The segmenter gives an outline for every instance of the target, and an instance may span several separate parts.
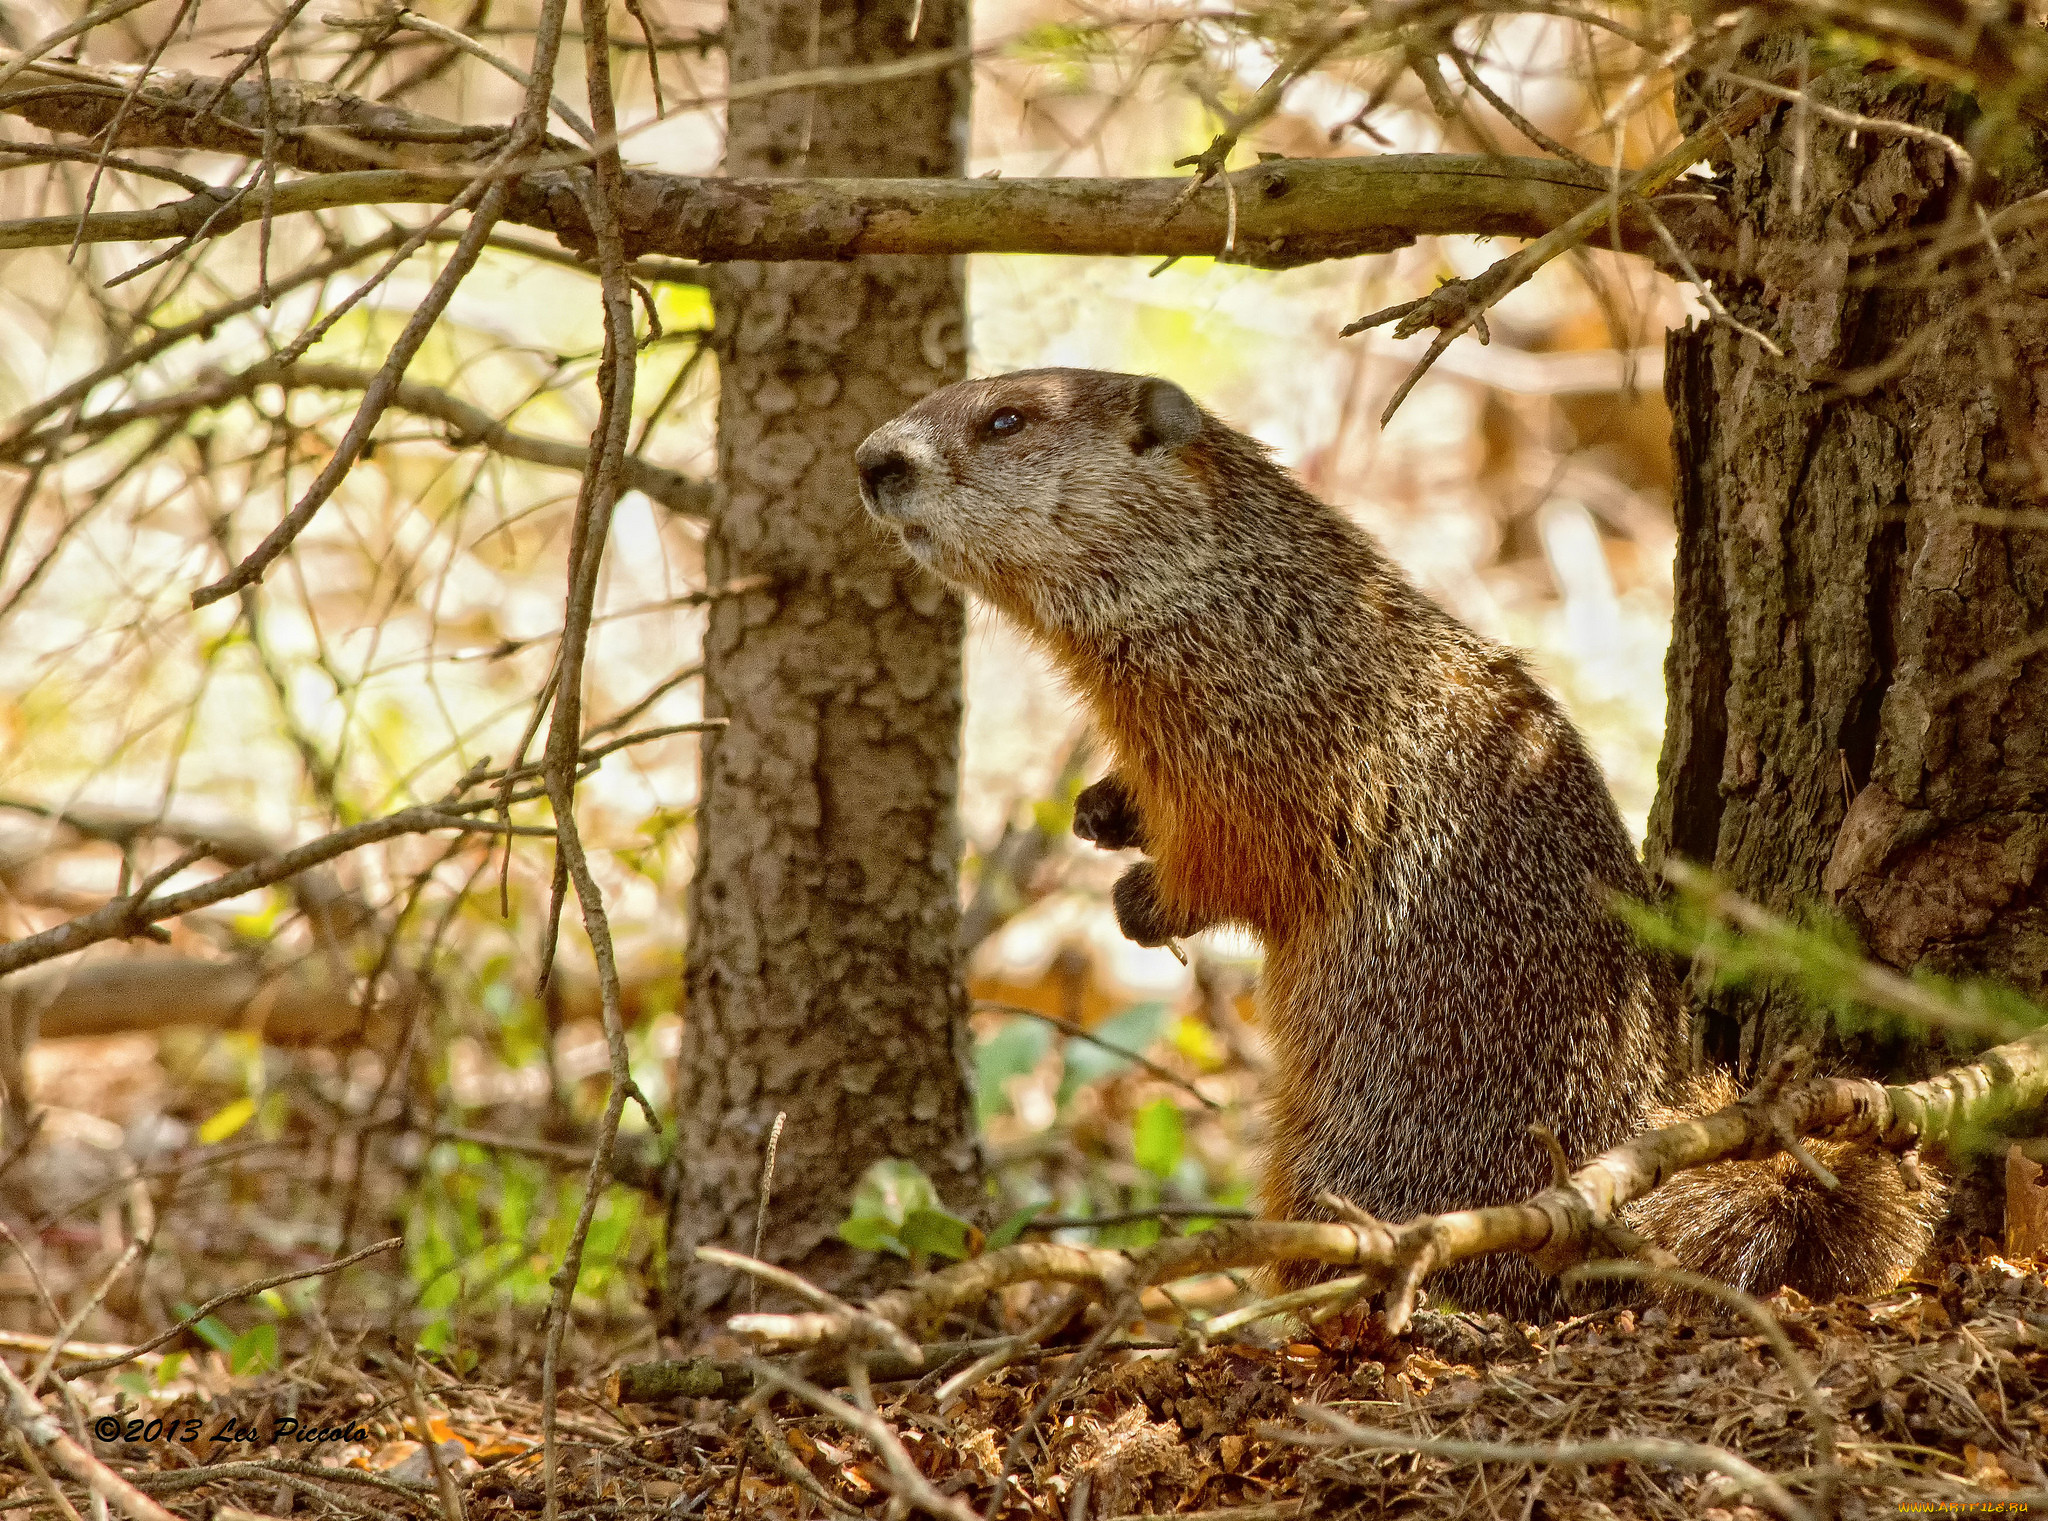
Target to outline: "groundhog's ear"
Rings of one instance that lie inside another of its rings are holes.
[[[1163,379],[1149,378],[1141,382],[1136,408],[1137,430],[1132,442],[1133,451],[1141,454],[1175,450],[1191,442],[1200,434],[1203,423],[1202,414],[1193,400],[1177,385]]]

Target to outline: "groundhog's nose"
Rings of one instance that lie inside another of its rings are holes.
[[[914,471],[910,460],[893,444],[872,436],[857,450],[855,461],[860,480],[863,499],[870,510],[882,516],[891,517],[898,515],[898,502],[910,486]]]

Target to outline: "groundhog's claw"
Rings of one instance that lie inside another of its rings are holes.
[[[1119,927],[1124,936],[1138,945],[1149,947],[1165,946],[1177,939],[1198,932],[1202,926],[1185,922],[1173,916],[1161,902],[1158,894],[1156,866],[1149,860],[1134,865],[1121,876],[1113,888],[1112,900]]]
[[[1112,772],[1080,792],[1075,801],[1073,829],[1076,835],[1104,849],[1145,848],[1143,822],[1135,802],[1118,776]]]

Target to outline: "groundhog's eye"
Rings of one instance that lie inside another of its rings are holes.
[[[989,433],[998,436],[1005,436],[1015,434],[1024,426],[1025,418],[1017,409],[1005,408],[997,411],[990,418],[987,425]]]

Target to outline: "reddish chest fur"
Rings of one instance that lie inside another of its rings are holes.
[[[1169,905],[1203,919],[1242,923],[1271,943],[1286,939],[1310,916],[1320,912],[1326,892],[1311,838],[1274,822],[1298,815],[1305,799],[1276,795],[1290,787],[1247,752],[1233,748],[1216,714],[1205,712],[1198,693],[1164,690],[1142,679],[1105,680],[1100,660],[1062,650],[1116,755],[1118,772],[1134,795],[1147,829],[1148,851],[1158,867],[1160,890]]]

